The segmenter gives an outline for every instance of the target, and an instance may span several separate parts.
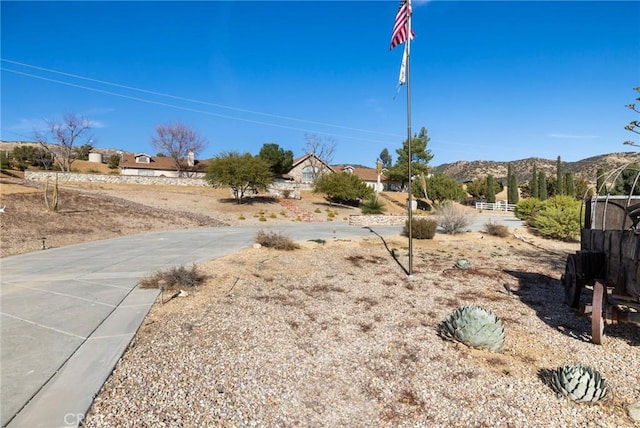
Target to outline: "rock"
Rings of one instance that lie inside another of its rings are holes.
[[[254,249],[260,249],[262,247],[261,244],[257,243],[254,243],[253,246]]]
[[[640,401],[627,405],[627,411],[629,415],[629,417],[635,421],[640,422]]]

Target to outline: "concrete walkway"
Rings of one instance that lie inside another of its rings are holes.
[[[0,289],[0,353],[0,421],[2,426],[33,428],[78,426],[95,397],[126,349],[158,295],[159,291],[139,289],[136,285],[141,278],[162,269],[185,264],[201,263],[253,244],[258,228],[279,231],[296,240],[345,238],[373,236],[371,229],[326,222],[322,223],[300,223],[259,227],[220,227],[152,233],[74,245],[0,259],[1,284]],[[399,236],[402,227],[374,227],[376,233],[383,236]],[[487,222],[477,217],[471,229],[476,230]],[[498,220],[512,227],[519,227],[509,217]]]
[[[0,314],[1,363],[0,384],[1,426],[33,428],[77,426],[135,334],[158,295],[158,290],[145,290],[135,287],[139,279],[158,270],[184,264],[201,263],[253,244],[258,227],[242,228],[219,227],[146,234],[80,244],[1,259]],[[330,239],[334,237],[371,236],[370,230],[337,223],[298,224],[267,227],[280,231],[295,239]],[[394,234],[400,233],[398,227],[389,229]]]

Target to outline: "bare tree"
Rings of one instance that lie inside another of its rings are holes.
[[[336,146],[335,141],[330,137],[322,137],[316,134],[311,134],[305,133],[305,144],[304,149],[306,153],[316,155],[309,158],[309,163],[312,168],[312,175],[314,182],[324,170],[324,169],[320,162],[330,165],[333,160],[333,156],[335,152]]]
[[[640,134],[640,121],[634,120],[629,123],[629,124],[625,126],[625,129],[632,132],[636,134]],[[640,113],[640,108],[634,102],[625,106],[626,107],[637,113]],[[629,140],[623,143],[631,146],[640,147],[640,145],[633,141]],[[634,90],[640,93],[640,87],[635,87]],[[637,97],[636,100],[640,102],[640,97]]]
[[[70,172],[72,163],[76,160],[77,150],[76,152],[75,147],[80,140],[84,140],[84,144],[88,144],[91,139],[90,131],[91,129],[91,122],[84,117],[73,114],[65,114],[62,121],[47,121],[47,129],[45,132],[35,131],[35,139],[44,149],[52,155],[55,164],[59,166],[62,171]],[[49,137],[52,141],[50,143]]]
[[[179,176],[191,175],[195,170],[195,156],[206,147],[207,143],[206,139],[189,127],[179,122],[172,124],[155,126],[157,135],[152,137],[152,143],[153,147],[174,160],[176,169]]]

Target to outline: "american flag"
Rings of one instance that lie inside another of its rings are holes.
[[[399,10],[396,15],[395,22],[391,39],[390,50],[398,45],[403,43],[407,41],[407,22],[408,18],[412,13],[411,5],[410,0],[400,0]],[[413,30],[411,30],[411,38],[413,39],[414,35]]]

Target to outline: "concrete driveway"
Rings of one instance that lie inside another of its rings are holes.
[[[296,240],[345,238],[372,236],[372,229],[338,223],[301,223],[256,227],[220,227],[152,233],[80,244],[0,259],[1,284],[0,329],[1,362],[0,371],[0,421],[2,426],[32,428],[78,426],[95,397],[129,344],[158,295],[158,290],[146,290],[135,287],[141,278],[158,270],[185,264],[201,263],[253,244],[258,228],[279,231]],[[398,236],[403,228],[399,226],[373,227],[380,236]],[[497,221],[512,227],[518,227],[510,217],[498,217]],[[473,220],[472,231],[482,227],[487,221],[479,217]]]

